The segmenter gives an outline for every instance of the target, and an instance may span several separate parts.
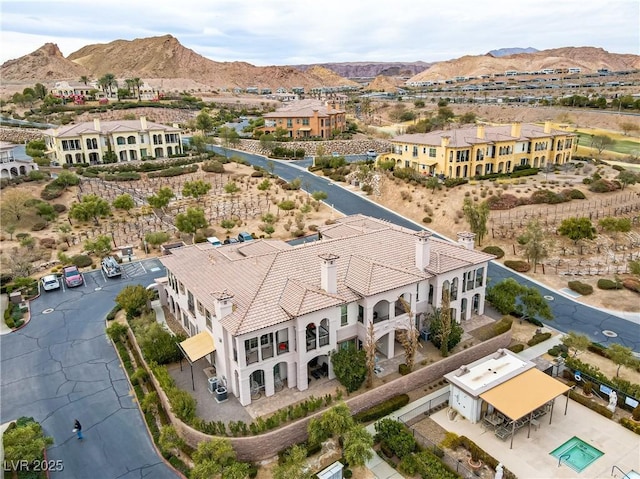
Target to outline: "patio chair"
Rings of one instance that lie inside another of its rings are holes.
[[[251,386],[250,390],[252,399],[257,399],[261,397],[260,389],[260,385],[255,381],[251,381]]]

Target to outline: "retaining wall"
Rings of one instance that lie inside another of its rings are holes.
[[[414,390],[424,385],[441,379],[443,375],[490,354],[501,348],[507,348],[511,341],[511,330],[479,344],[468,348],[407,375],[396,379],[359,395],[345,400],[353,414],[369,408],[394,396]],[[321,416],[327,409],[323,409],[298,421],[287,424],[279,428],[256,436],[236,437],[229,437],[239,461],[260,461],[274,456],[277,452],[295,444],[305,441],[307,437],[307,425],[312,418]],[[172,413],[168,398],[145,362],[144,367],[148,370],[150,379],[155,385],[159,398],[168,414],[172,424],[178,433],[190,446],[195,448],[199,442],[209,440],[212,436],[200,432],[182,422]],[[131,343],[143,357],[130,329],[128,333]],[[274,396],[271,400],[276,400]]]

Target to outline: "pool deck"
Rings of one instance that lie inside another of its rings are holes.
[[[612,467],[617,466],[624,471],[640,470],[640,437],[618,424],[571,400],[569,402],[566,417],[564,413],[566,397],[558,397],[556,401],[551,425],[548,414],[542,417],[538,428],[532,428],[530,438],[527,438],[527,426],[516,432],[513,442],[513,449],[509,449],[510,439],[502,440],[480,423],[473,424],[458,415],[453,422],[448,419],[446,409],[433,414],[431,418],[446,429],[459,435],[465,435],[498,460],[520,479],[576,478],[591,479],[622,477],[620,473],[611,475]],[[572,437],[576,436],[605,454],[579,473],[565,465],[558,467],[558,459],[549,454]]]

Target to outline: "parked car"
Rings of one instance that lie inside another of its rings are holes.
[[[76,266],[70,266],[63,268],[63,275],[65,283],[68,287],[72,287],[81,286],[84,282],[81,274]]]
[[[42,278],[41,279],[41,286],[43,290],[48,291],[55,290],[60,288],[60,283],[57,276],[55,275],[47,275]]]
[[[208,237],[207,240],[209,243],[215,247],[223,246],[222,245],[223,243],[217,237],[213,236],[212,237]]]
[[[375,150],[368,150],[366,153],[367,157],[371,159],[373,159],[377,157],[377,154]]]
[[[238,236],[238,240],[241,242],[243,242],[250,241],[254,239],[251,234],[250,234],[247,232],[240,232]]]
[[[102,259],[102,269],[106,276],[110,278],[110,277],[121,276],[122,270],[117,260],[112,256],[108,256]]]
[[[231,238],[227,237],[224,241],[224,243],[225,245],[239,243],[238,239],[234,238]]]

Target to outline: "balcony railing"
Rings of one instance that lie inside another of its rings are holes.
[[[380,322],[385,321],[389,319],[389,315],[380,315],[379,313],[375,312],[373,314],[373,323],[376,324]]]

